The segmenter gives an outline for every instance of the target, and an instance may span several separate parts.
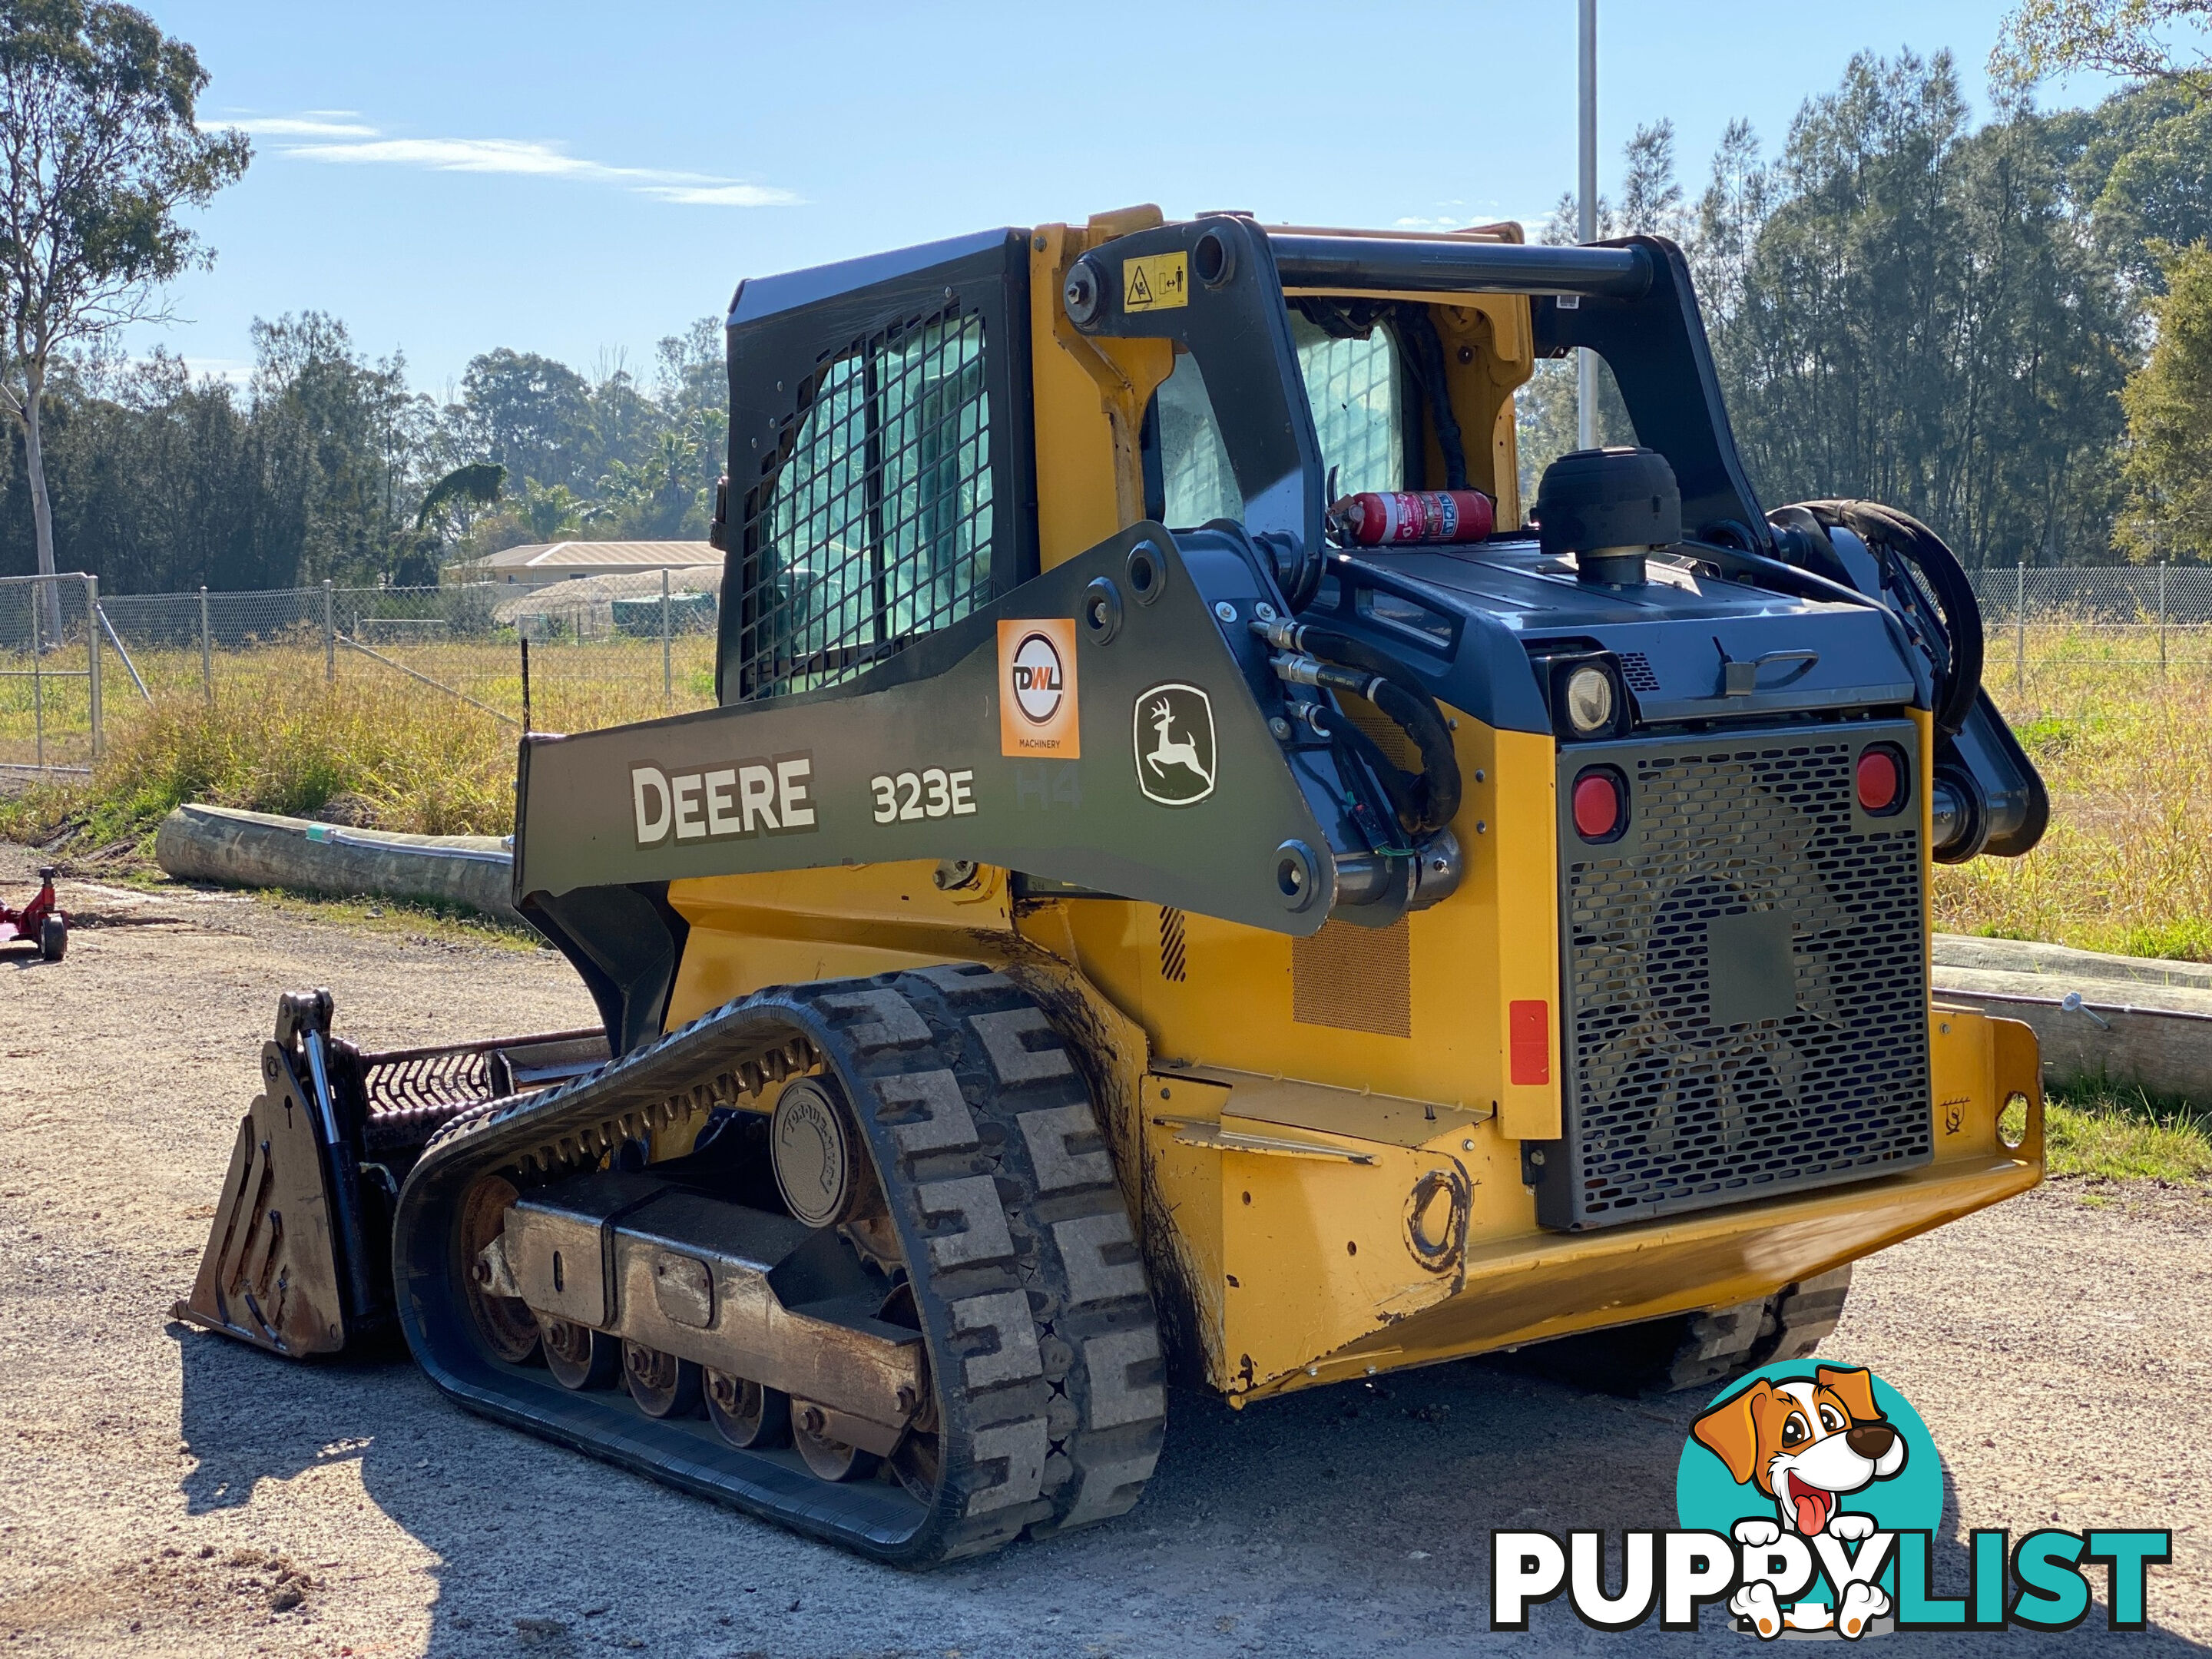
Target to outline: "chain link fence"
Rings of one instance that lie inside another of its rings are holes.
[[[0,579],[0,769],[84,769],[100,757],[109,723],[172,702],[268,708],[322,684],[370,704],[378,697],[445,700],[512,730],[583,731],[711,705],[719,603],[711,568],[579,578],[534,588],[495,583],[365,589],[321,586],[257,592],[101,595],[95,578],[82,574]],[[2001,696],[2082,680],[2081,670],[2212,679],[2212,567],[2156,566],[1990,568],[1972,573],[1987,635],[1985,681]]]
[[[2212,567],[2161,565],[1989,568],[1970,573],[1984,620],[1986,682],[1995,690],[2021,692],[2040,670],[2116,669],[2202,678],[2212,672]]]
[[[86,770],[100,757],[102,742],[101,676],[107,655],[98,643],[99,599],[96,579],[81,573],[58,575],[0,578],[0,769]]]
[[[353,693],[447,698],[518,730],[578,731],[704,707],[712,702],[718,599],[693,572],[678,572],[671,583],[658,571],[567,581],[536,589],[482,583],[421,588],[351,589],[331,586],[253,592],[117,595],[99,601],[112,656],[122,659],[135,697],[149,705],[185,698],[222,707],[320,684]]]

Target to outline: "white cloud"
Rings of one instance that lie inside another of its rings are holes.
[[[1492,210],[1470,216],[1401,216],[1393,221],[1393,228],[1402,230],[1447,233],[1472,226],[1516,222],[1528,228],[1540,227],[1548,216],[1548,210],[1534,214],[1518,213],[1492,205]]]
[[[293,137],[374,137],[378,129],[360,123],[321,118],[248,118],[227,124],[252,135]],[[339,112],[317,112],[334,116]]]
[[[715,175],[667,169],[617,166],[571,155],[556,144],[534,140],[497,138],[400,138],[383,137],[379,129],[362,123],[289,117],[251,118],[232,123],[245,131],[281,139],[316,140],[279,144],[277,152],[285,157],[326,164],[410,167],[438,171],[540,177],[611,185],[671,203],[686,205],[752,208],[793,204],[801,199],[789,191]],[[336,111],[310,112],[317,118],[353,113]]]
[[[778,188],[740,184],[641,185],[640,192],[671,202],[693,205],[754,207],[793,204],[800,199],[795,194]]]

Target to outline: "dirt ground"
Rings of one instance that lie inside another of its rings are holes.
[[[1558,1604],[1537,1609],[1531,1636],[1487,1632],[1488,1528],[1673,1525],[1673,1474],[1696,1401],[1620,1403],[1474,1363],[1300,1396],[1238,1414],[1192,1395],[1172,1399],[1168,1454],[1141,1507],[1108,1527],[923,1577],[884,1570],[459,1413],[407,1364],[296,1367],[171,1322],[167,1310],[188,1286],[280,988],[331,985],[343,1033],[376,1047],[588,1022],[590,1005],[558,958],[287,918],[239,897],[175,892],[146,899],[76,887],[64,902],[93,915],[61,965],[0,962],[0,1652],[56,1654],[582,1655],[965,1656],[1447,1655],[1491,1644],[1525,1652],[1679,1650],[1685,1638],[1598,1636]],[[2126,1640],[2147,1652],[2203,1651],[2212,1641],[2212,1201],[2143,1192],[2095,1206],[2049,1189],[1863,1263],[1847,1317],[1826,1351],[1876,1369],[1916,1403],[1944,1452],[1955,1527],[2171,1527],[2176,1559],[2152,1573],[2148,1636],[2108,1637],[2101,1608],[2069,1637],[1989,1636],[1942,1645],[2012,1655],[2058,1644]],[[23,896],[30,860],[0,847],[0,892]],[[1962,1577],[1957,1546],[1938,1565],[1939,1583]]]

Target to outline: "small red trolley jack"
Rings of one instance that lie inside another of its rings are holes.
[[[56,869],[46,866],[38,871],[43,884],[35,896],[21,909],[15,909],[0,902],[0,931],[13,927],[12,937],[0,932],[0,945],[29,942],[37,945],[40,957],[50,962],[61,961],[68,946],[68,918],[58,907],[54,884]]]

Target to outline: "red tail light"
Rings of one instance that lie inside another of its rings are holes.
[[[1593,769],[1580,775],[1574,783],[1571,794],[1571,811],[1577,832],[1586,841],[1602,842],[1614,838],[1624,826],[1626,815],[1622,783],[1609,769]]]
[[[1856,772],[1856,795],[1862,809],[1871,815],[1882,816],[1895,811],[1903,803],[1905,792],[1905,777],[1901,755],[1887,745],[1875,745],[1863,751],[1857,763]]]

